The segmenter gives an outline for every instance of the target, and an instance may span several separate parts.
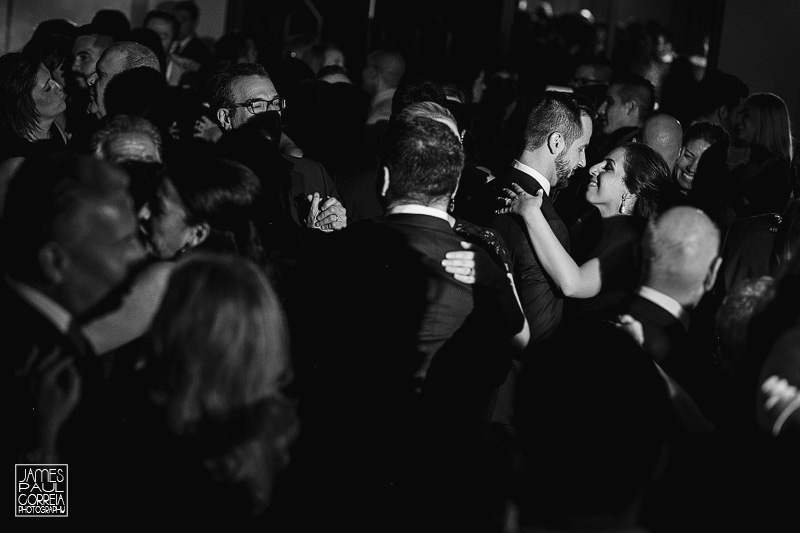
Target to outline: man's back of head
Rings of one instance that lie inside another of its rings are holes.
[[[452,196],[455,193],[464,163],[464,155],[458,137],[447,124],[430,118],[416,116],[391,121],[384,135],[382,161],[388,171],[388,182],[383,189],[390,205],[413,203],[439,207],[446,210]]]
[[[638,137],[638,141],[652,148],[663,157],[672,172],[676,161],[679,155],[683,142],[683,130],[679,121],[670,115],[662,113],[658,113],[650,116],[644,123],[641,128]]]
[[[412,80],[407,80],[401,83],[394,94],[392,100],[392,117],[396,116],[402,109],[413,103],[428,101],[434,102],[445,107],[447,103],[447,97],[443,85],[433,79],[425,78],[417,78]]]
[[[739,78],[734,75],[717,70],[708,71],[700,82],[698,87],[696,119],[692,122],[707,121],[720,125],[731,134],[737,112],[750,93],[748,86]]]
[[[160,64],[156,55],[150,48],[140,43],[131,41],[123,41],[112,44],[103,54],[117,54],[123,58],[121,65],[121,71],[129,70],[138,67],[148,67],[161,72]]]
[[[690,309],[697,305],[704,294],[713,287],[721,261],[719,257],[720,233],[718,226],[702,211],[696,208],[684,205],[671,208],[650,220],[643,238],[645,266],[644,284],[671,296],[686,308]]]
[[[402,79],[405,74],[406,66],[404,57],[400,52],[389,49],[378,49],[369,54],[366,59],[365,74],[368,70],[370,75],[364,75],[365,87],[371,94],[375,94],[381,90],[391,88],[397,88],[400,84]]]

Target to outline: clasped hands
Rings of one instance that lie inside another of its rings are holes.
[[[529,194],[516,183],[511,184],[512,189],[503,188],[501,192],[505,195],[497,198],[504,202],[505,206],[496,210],[496,214],[506,214],[510,213],[520,215],[524,215],[528,210],[542,208],[544,189],[540,189],[533,195]]]
[[[318,229],[324,232],[330,232],[336,230],[341,230],[347,226],[346,210],[339,200],[333,197],[329,197],[323,201],[319,193],[316,192],[312,195],[308,195],[307,199],[311,204],[309,214],[306,220],[306,224],[309,228]]]

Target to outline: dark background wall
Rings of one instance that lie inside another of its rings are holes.
[[[450,78],[468,85],[490,56],[509,51],[519,53],[515,22],[519,19],[518,0],[312,0],[196,0],[201,9],[200,34],[215,40],[226,31],[239,28],[250,29],[256,34],[262,54],[277,58],[287,37],[309,31],[344,47],[351,72],[359,74],[365,53],[379,46],[394,46],[405,53],[414,73]],[[709,39],[708,62],[739,76],[756,92],[774,92],[784,98],[796,123],[800,118],[800,62],[794,61],[800,51],[800,40],[796,36],[796,28],[800,27],[800,0],[552,0],[550,4],[556,14],[589,10],[603,30],[606,44],[612,42],[619,29],[632,20],[655,20],[668,29],[676,51],[685,55],[701,52],[704,40]],[[0,53],[22,47],[38,21],[52,17],[65,17],[77,23],[86,23],[99,8],[117,8],[128,14],[133,24],[138,26],[145,12],[160,2],[153,0],[0,0]]]

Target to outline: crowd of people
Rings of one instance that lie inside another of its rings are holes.
[[[327,528],[351,531],[638,532],[777,530],[795,523],[800,425],[800,253],[800,166],[787,107],[780,95],[754,91],[732,74],[708,68],[679,79],[680,60],[641,63],[583,48],[541,71],[570,77],[534,82],[537,55],[518,71],[521,50],[482,71],[471,88],[450,79],[411,75],[403,53],[389,46],[371,50],[357,73],[339,45],[322,41],[286,43],[284,57],[266,62],[247,32],[228,32],[210,46],[195,34],[200,13],[193,1],[160,3],[136,28],[122,12],[102,9],[84,26],[58,18],[41,21],[23,48],[0,55],[0,212],[2,337],[14,463],[70,465],[69,520],[88,525],[113,520],[294,532]]]

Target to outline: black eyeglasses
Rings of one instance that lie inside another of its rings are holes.
[[[286,105],[286,99],[277,96],[271,100],[254,99],[243,103],[234,103],[231,107],[246,107],[251,114],[257,114],[265,112],[269,109],[281,111],[285,109]]]

